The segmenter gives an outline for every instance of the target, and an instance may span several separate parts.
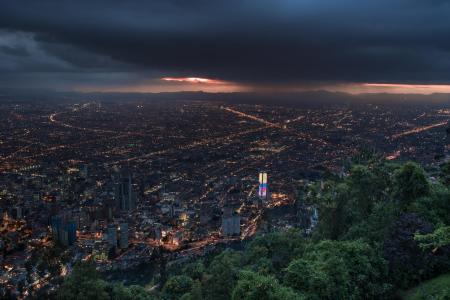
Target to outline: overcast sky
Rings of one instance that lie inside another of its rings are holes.
[[[338,89],[353,92],[376,90],[399,91],[450,91],[450,22],[450,1],[428,0],[276,0],[171,0],[123,1],[106,0],[40,1],[4,0],[0,2],[0,87],[45,88],[60,90],[111,91],[163,91],[186,90],[226,91],[249,90],[290,90],[316,88]],[[186,77],[214,79],[210,81],[182,79]]]

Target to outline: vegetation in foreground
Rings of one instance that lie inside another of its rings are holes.
[[[160,288],[149,291],[142,287],[108,283],[101,279],[90,264],[78,265],[57,292],[57,299],[179,299],[188,300],[209,299],[213,300],[230,299],[389,299],[397,297],[398,291],[420,286],[407,293],[406,299],[450,299],[449,275],[436,277],[450,272],[450,215],[449,164],[444,165],[437,179],[432,182],[420,166],[411,162],[401,165],[391,164],[383,161],[366,159],[363,164],[354,164],[344,178],[331,177],[322,184],[316,184],[309,188],[304,198],[298,200],[318,206],[320,219],[318,226],[312,237],[305,238],[296,230],[260,233],[241,251],[225,250],[216,255],[172,267],[166,275],[159,277]]]
[[[408,291],[403,295],[403,299],[408,300],[431,299],[450,299],[450,274],[446,274],[437,277],[428,281],[422,283],[418,286]]]

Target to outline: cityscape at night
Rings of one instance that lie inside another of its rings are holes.
[[[448,299],[450,293],[450,88],[448,43],[438,40],[450,32],[450,4],[445,1],[383,1],[379,2],[344,0],[341,7],[330,1],[235,1],[223,2],[143,1],[44,1],[0,1],[0,278],[0,299],[122,299],[126,300],[281,299]],[[426,23],[409,22],[412,15]]]

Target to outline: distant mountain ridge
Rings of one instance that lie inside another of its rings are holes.
[[[125,101],[150,101],[154,100],[197,101],[217,101],[233,103],[291,105],[303,104],[310,105],[339,104],[355,104],[362,103],[385,104],[421,103],[432,104],[450,104],[450,94],[439,93],[426,95],[420,94],[398,94],[378,93],[352,94],[340,92],[332,92],[323,90],[299,92],[273,93],[240,92],[226,93],[212,93],[200,91],[145,93],[93,92],[88,93],[72,91],[52,91],[44,89],[0,89],[0,101],[62,101],[104,101],[108,102]]]

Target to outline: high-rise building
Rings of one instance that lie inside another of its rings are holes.
[[[65,246],[69,246],[73,245],[76,241],[76,230],[77,226],[75,221],[73,220],[69,220],[65,222],[62,228],[63,235],[62,244]]]
[[[77,226],[76,221],[66,216],[60,215],[51,217],[51,224],[52,234],[54,241],[59,243],[66,247],[69,246],[74,245],[77,239],[76,232]]]
[[[124,222],[121,222],[119,228],[119,246],[121,249],[125,249],[128,248],[129,242],[129,234],[128,223]]]
[[[258,195],[261,199],[265,199],[267,198],[268,188],[267,177],[267,173],[265,172],[260,172],[259,175],[259,186]]]
[[[59,233],[62,227],[62,217],[58,215],[56,216],[52,216],[51,219],[50,224],[51,222],[51,228],[52,236],[54,241],[58,241],[59,239]]]
[[[240,235],[240,216],[232,211],[232,209],[228,207],[224,207],[222,217],[222,235],[227,236],[233,236]]]
[[[107,238],[108,244],[110,248],[114,248],[117,247],[117,230],[115,224],[109,224],[107,228]]]
[[[114,215],[116,209],[114,199],[110,198],[109,198],[105,200],[103,204],[103,216],[106,220],[110,221],[113,219]]]
[[[122,210],[128,211],[134,209],[136,204],[136,194],[133,188],[131,175],[132,174],[128,173],[121,176],[119,182],[116,186],[115,194],[117,207],[118,207]]]

